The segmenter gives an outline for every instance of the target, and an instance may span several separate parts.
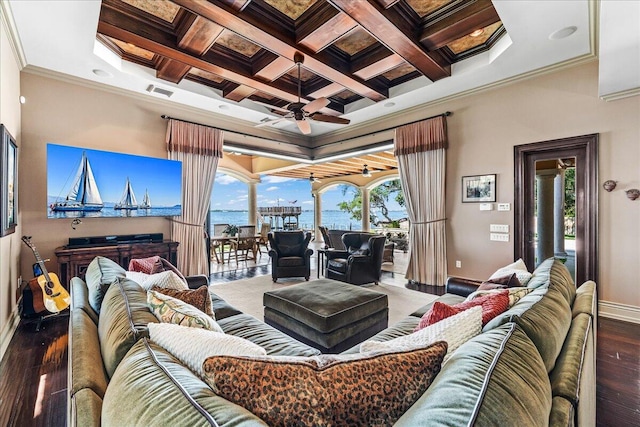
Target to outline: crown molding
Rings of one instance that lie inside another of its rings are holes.
[[[10,46],[19,66],[19,70],[23,70],[27,64],[26,58],[13,16],[10,5],[8,1],[0,1],[0,19],[7,32]]]
[[[614,101],[630,97],[640,95],[640,87],[630,89],[613,93],[607,94],[600,97],[603,100],[608,101],[606,102]]]

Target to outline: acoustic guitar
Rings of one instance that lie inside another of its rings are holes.
[[[43,274],[37,277],[37,281],[41,289],[45,308],[52,313],[57,313],[69,307],[71,301],[71,297],[65,288],[60,283],[58,276],[54,273],[49,273],[46,268],[45,264],[31,240],[31,236],[23,236],[22,240],[33,252],[37,262]]]

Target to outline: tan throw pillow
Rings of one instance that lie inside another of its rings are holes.
[[[206,329],[224,333],[222,329],[212,317],[199,310],[195,307],[176,298],[151,290],[147,294],[147,302],[152,312],[160,322],[167,323],[171,323],[186,326]]]
[[[515,273],[522,287],[526,285],[533,275],[528,270],[523,260],[519,259],[513,263],[499,269],[495,273],[490,276],[489,280],[498,278]]]
[[[184,290],[189,289],[185,282],[175,273],[172,271],[166,271],[158,273],[151,274],[143,281],[138,283],[143,289],[148,290],[152,288],[153,286],[171,289]]]
[[[266,350],[246,339],[240,337],[207,330],[199,328],[193,328],[167,323],[148,323],[150,340],[163,347],[177,358],[192,371],[196,373],[200,378],[204,379],[203,362],[209,357],[217,355],[242,356],[266,356]]]
[[[339,425],[358,426],[391,425],[425,392],[438,372],[447,349],[447,342],[441,341],[428,347],[404,352],[342,355],[323,355],[306,358],[302,357],[242,357],[216,356],[208,358],[203,365],[207,383],[221,396],[245,408],[261,418],[269,425],[299,425],[314,426]]]
[[[212,308],[211,298],[206,285],[205,285],[193,290],[179,290],[167,288],[162,288],[154,285],[151,290],[176,298],[193,306],[205,313],[215,318]]]

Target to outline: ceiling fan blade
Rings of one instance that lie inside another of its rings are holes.
[[[261,101],[253,100],[251,101],[253,102],[271,110],[278,111],[285,113],[289,113],[290,111],[286,107],[281,107],[266,103]]]
[[[310,117],[314,120],[323,122],[339,124],[343,124],[345,125],[350,123],[350,120],[339,117],[327,115],[319,113],[315,113],[310,115]]]
[[[310,102],[310,103],[306,104],[302,109],[307,112],[310,113],[314,113],[318,111],[327,106],[330,102],[327,98],[323,97]]]
[[[311,133],[311,128],[310,124],[308,120],[297,120],[296,122],[298,126],[298,127],[303,134],[307,135]]]

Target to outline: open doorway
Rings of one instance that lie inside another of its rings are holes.
[[[587,280],[597,280],[597,225],[598,221],[597,154],[598,134],[527,144],[514,147],[515,185],[514,209],[515,217],[514,230],[515,258],[523,258],[527,266],[534,268],[548,257],[555,257],[565,262],[578,286]]]

